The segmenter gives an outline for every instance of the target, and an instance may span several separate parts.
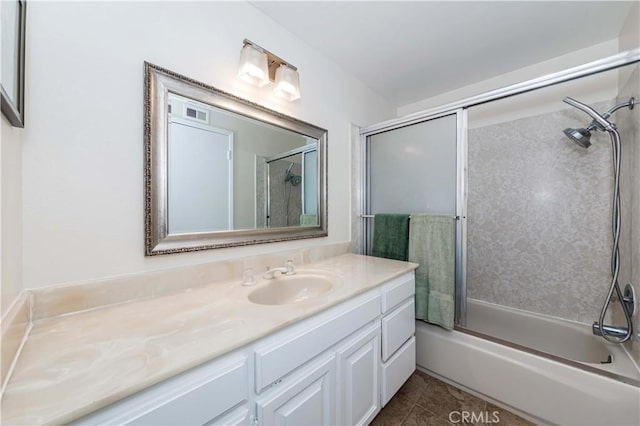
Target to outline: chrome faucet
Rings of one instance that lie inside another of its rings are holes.
[[[629,334],[629,329],[625,327],[618,327],[609,325],[605,325],[601,327],[597,321],[592,324],[592,332],[594,335],[601,336],[603,335],[603,330],[608,335],[613,336],[619,338],[623,338]]]
[[[293,275],[296,273],[294,264],[292,260],[287,260],[284,267],[279,267],[268,269],[263,276],[263,278],[269,280],[274,279],[274,275],[277,271],[285,275]]]

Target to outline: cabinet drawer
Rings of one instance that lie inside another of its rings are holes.
[[[246,360],[230,369],[204,379],[196,388],[190,387],[182,393],[176,395],[160,406],[156,407],[127,423],[138,425],[173,425],[177,424],[188,425],[202,425],[243,401],[247,400],[247,377]]]
[[[414,299],[411,298],[392,312],[382,319],[382,358],[384,362],[395,353],[408,339],[414,335],[415,331],[415,310]]]
[[[124,424],[139,425],[204,425],[231,409],[248,400],[247,357],[233,357],[196,368],[166,381],[77,421],[73,424],[90,425],[120,425]]]
[[[412,337],[408,342],[403,345],[389,361],[382,366],[382,379],[381,402],[382,406],[384,407],[416,369],[416,354],[415,337]]]
[[[207,423],[206,422],[206,426],[221,425],[219,426],[247,426],[251,424],[251,420],[249,414],[249,409],[248,404],[243,404],[242,406],[238,407],[230,412],[215,419]]]
[[[378,294],[373,294],[361,299],[349,308],[312,323],[304,323],[294,332],[277,335],[272,339],[268,339],[272,343],[262,348],[258,348],[255,353],[256,367],[256,392],[258,393],[274,382],[339,342],[373,320],[380,316],[380,299]]]
[[[415,277],[414,272],[411,272],[393,280],[384,286],[381,293],[381,303],[382,313],[384,314],[390,311],[404,300],[414,295],[415,293]]]

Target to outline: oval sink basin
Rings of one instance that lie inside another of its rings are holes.
[[[279,275],[267,283],[251,292],[248,297],[250,301],[257,304],[270,305],[280,305],[296,303],[317,297],[330,291],[334,286],[336,280],[321,274],[313,273],[306,273],[289,276]]]

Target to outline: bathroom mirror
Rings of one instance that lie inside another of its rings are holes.
[[[266,108],[152,64],[145,62],[145,235],[146,255],[154,255],[327,236],[327,172],[326,155],[327,131],[318,127]]]

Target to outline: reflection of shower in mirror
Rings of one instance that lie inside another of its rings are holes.
[[[303,216],[317,215],[317,194],[316,190],[318,180],[315,172],[318,167],[316,158],[317,144],[313,142],[300,147],[296,147],[271,156],[265,159],[267,180],[265,188],[266,192],[265,197],[266,201],[265,218],[264,222],[268,228],[277,227],[284,227],[301,226]],[[312,219],[305,219],[313,224],[318,222]]]
[[[295,174],[291,171],[295,163],[291,162],[285,174],[285,178],[284,183],[289,182],[293,186],[297,186],[301,183],[302,179],[301,176]]]

